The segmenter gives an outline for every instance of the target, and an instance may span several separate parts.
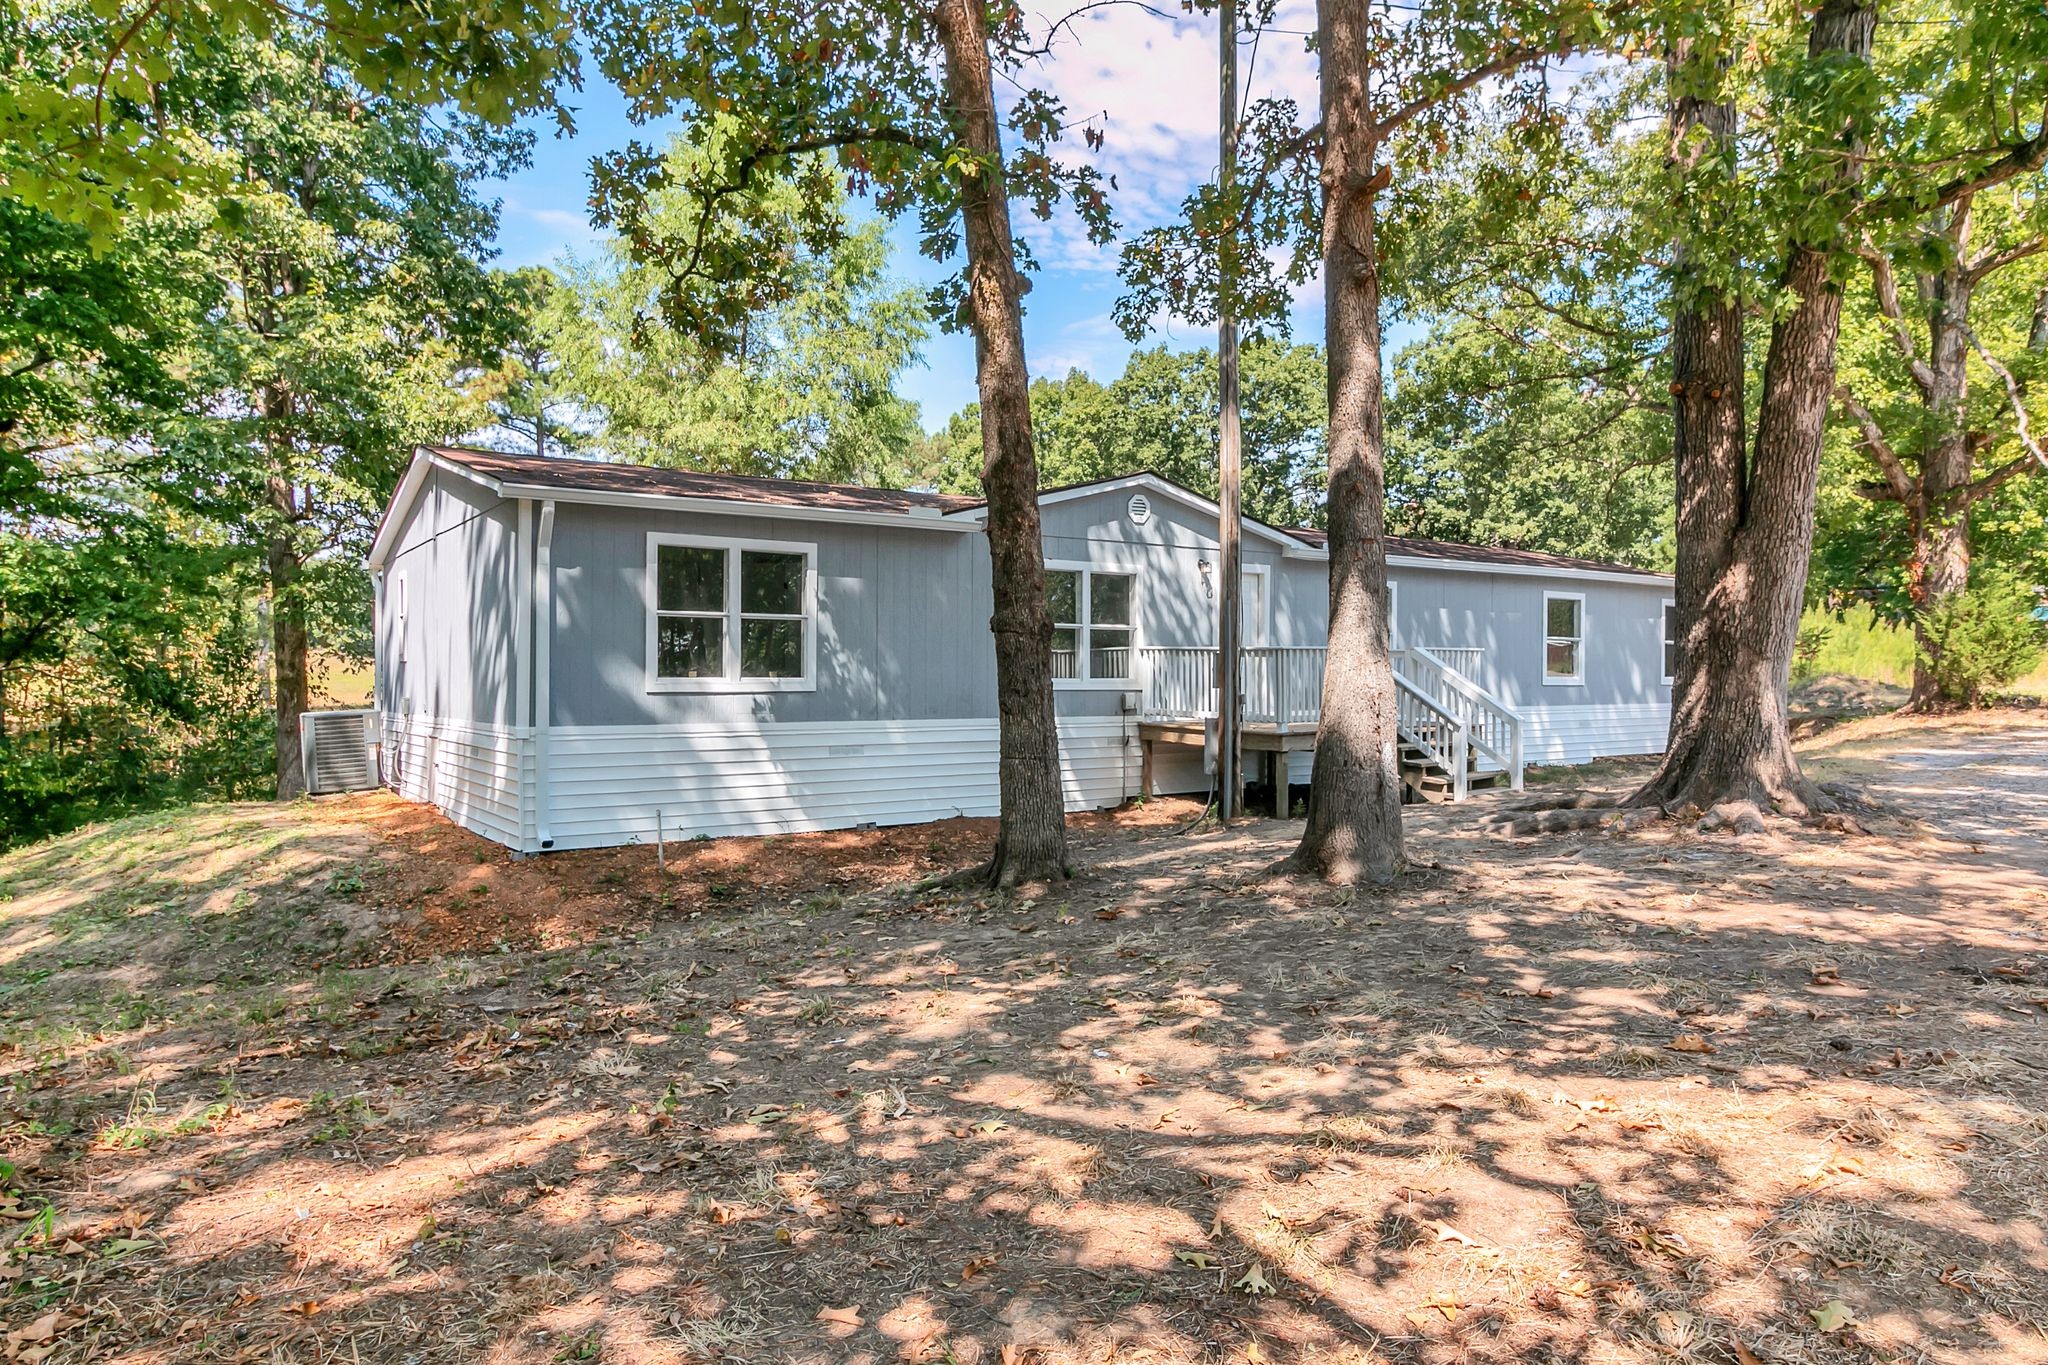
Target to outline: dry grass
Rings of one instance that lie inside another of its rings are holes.
[[[514,865],[456,831],[390,804],[216,808],[122,823],[0,859],[0,1079],[6,1082],[2,1358],[38,1361],[1151,1361],[1857,1365],[2048,1360],[2048,1056],[2048,732],[1964,722],[1846,727],[1815,747],[1828,775],[1863,783],[1895,811],[1869,839],[1780,827],[1745,841],[1668,829],[1517,843],[1477,834],[1461,811],[1419,812],[1412,837],[1427,871],[1390,893],[1349,895],[1256,879],[1296,828],[1277,824],[1177,839],[1159,808],[1082,830],[1089,876],[1031,902],[918,889],[946,834],[902,832],[832,850],[784,840],[700,848],[688,877],[748,879],[745,903],[650,883],[627,853]]]

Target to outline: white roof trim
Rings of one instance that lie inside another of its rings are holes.
[[[1135,488],[1152,491],[1209,516],[1221,518],[1221,507],[1215,502],[1150,472],[1144,472],[1040,494],[1038,501],[1043,506]],[[1242,518],[1246,530],[1279,546],[1285,557],[1326,558],[1324,552],[1254,518],[1247,516]],[[949,518],[986,519],[986,505],[947,514]]]
[[[716,515],[882,526],[962,533],[978,529],[974,524],[951,520],[936,508],[916,506],[899,513],[705,497],[655,492],[623,492],[507,482],[422,447],[418,448],[397,488],[366,561],[370,569],[380,568],[391,551],[391,543],[432,467],[466,479],[507,500],[527,499],[596,506],[641,507]]]
[[[1390,554],[1387,561],[1390,568],[1438,570],[1554,578],[1582,582],[1606,582],[1667,589],[1673,585],[1673,578],[1667,575],[1559,566],[1518,565],[1487,561]]]
[[[728,516],[880,526],[961,533],[977,528],[950,520],[936,511],[919,507],[900,512],[890,512],[714,498],[664,493],[640,493],[570,489],[544,485],[501,483],[496,490],[506,498],[552,499],[556,502],[600,506],[645,507]]]
[[[496,482],[446,459],[423,447],[417,447],[407,468],[395,490],[366,558],[366,566],[374,572],[384,566],[405,519],[425,482],[429,469],[439,467],[496,491]]]

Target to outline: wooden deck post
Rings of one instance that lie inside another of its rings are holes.
[[[1154,795],[1154,740],[1149,737],[1141,738],[1141,769],[1140,796],[1147,799]]]

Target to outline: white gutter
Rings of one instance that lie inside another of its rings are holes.
[[[1671,587],[1674,581],[1672,576],[1558,566],[1519,565],[1484,561],[1392,554],[1386,558],[1390,568],[1425,569],[1507,575],[1530,576],[1578,581],[1606,582],[1644,587]]]
[[[546,499],[582,505],[657,508],[665,510],[767,519],[827,522],[965,533],[979,529],[974,524],[955,521],[921,507],[897,513],[766,502],[707,498],[673,494],[613,492],[499,482],[465,471],[503,497]]]
[[[541,507],[533,577],[536,632],[534,654],[535,689],[534,732],[534,794],[536,817],[536,844],[542,851],[553,846],[550,815],[548,756],[551,700],[551,648],[554,622],[551,544],[557,506],[553,500],[544,500]]]

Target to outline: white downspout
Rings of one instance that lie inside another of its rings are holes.
[[[554,616],[551,546],[557,504],[551,498],[541,504],[535,563],[536,635],[534,654],[535,684],[534,730],[536,837],[540,850],[552,847],[549,789],[549,749],[551,653]]]
[[[531,499],[518,500],[514,550],[514,637],[512,643],[515,682],[511,727],[521,767],[522,786],[525,779],[524,761],[531,755],[533,739],[531,707],[533,569],[529,554],[533,533]],[[527,823],[522,808],[521,851],[531,853],[537,835]]]

